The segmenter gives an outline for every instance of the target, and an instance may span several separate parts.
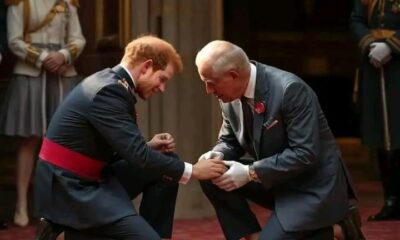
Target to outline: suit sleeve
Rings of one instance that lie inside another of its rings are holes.
[[[213,149],[213,151],[218,151],[223,153],[224,155],[224,159],[233,160],[239,159],[245,152],[245,151],[241,146],[236,137],[232,129],[229,121],[224,112],[223,110],[222,112],[223,122],[220,130],[219,135],[216,146]]]
[[[89,121],[107,141],[114,151],[130,163],[160,176],[169,181],[179,182],[184,170],[184,162],[176,158],[165,155],[160,152],[151,149],[147,144],[134,121],[132,114],[134,105],[128,101],[131,97],[124,88],[117,84],[113,84],[105,87],[99,91],[93,100],[89,111]]]
[[[292,178],[314,166],[318,162],[319,146],[319,135],[318,112],[319,106],[317,98],[312,90],[301,82],[296,82],[289,85],[285,90],[282,102],[282,114],[286,130],[288,141],[287,147],[282,152],[260,160],[254,163],[255,171],[265,187],[268,188],[287,181]]]

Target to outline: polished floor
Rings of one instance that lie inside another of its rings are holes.
[[[381,188],[379,182],[375,181],[358,181],[356,185],[360,198],[360,207],[363,223],[362,230],[368,240],[400,240],[400,221],[376,222],[367,222],[366,220],[369,215],[378,211],[382,200],[381,198],[382,194]],[[175,223],[173,237],[174,240],[220,240],[224,239],[217,221],[215,218],[205,218],[207,219],[184,220],[177,220]],[[34,223],[29,226],[24,228],[20,228],[10,224],[8,229],[0,231],[0,240],[29,240],[33,239],[35,228],[35,224]],[[264,209],[254,206],[253,208],[257,215],[261,223],[265,223],[267,220],[270,213]],[[59,240],[63,239],[59,236]]]

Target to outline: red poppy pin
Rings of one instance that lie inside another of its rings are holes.
[[[254,111],[259,114],[264,113],[266,109],[265,104],[265,102],[256,102],[254,106]]]

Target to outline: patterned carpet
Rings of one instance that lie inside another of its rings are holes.
[[[360,196],[360,207],[363,223],[362,229],[365,235],[368,240],[400,240],[400,221],[382,222],[367,222],[366,220],[368,216],[378,211],[381,203],[381,190],[378,182],[370,181],[366,181],[357,184],[357,188]],[[223,240],[224,238],[217,221],[215,218],[209,218],[205,219],[185,220],[176,220],[174,227],[173,240]],[[7,230],[0,231],[0,240],[29,240],[33,239],[35,225],[33,224],[25,228],[19,228],[10,224],[9,229]],[[256,213],[261,223],[264,224],[271,213],[254,205],[253,209]],[[61,236],[59,240],[63,239]]]

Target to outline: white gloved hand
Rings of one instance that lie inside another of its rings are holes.
[[[220,152],[216,151],[209,151],[203,154],[199,157],[198,161],[212,159],[218,159],[222,160],[224,156],[224,154]]]
[[[232,161],[224,161],[225,165],[229,166],[229,170],[227,171],[221,176],[211,181],[220,188],[226,191],[231,191],[241,187],[246,184],[251,180],[249,174],[249,166],[247,165],[241,164],[240,162]]]
[[[389,58],[391,54],[391,50],[387,43],[381,42],[375,42],[370,45],[370,49],[369,58],[372,59],[377,60],[375,61],[381,62],[385,59]]]

